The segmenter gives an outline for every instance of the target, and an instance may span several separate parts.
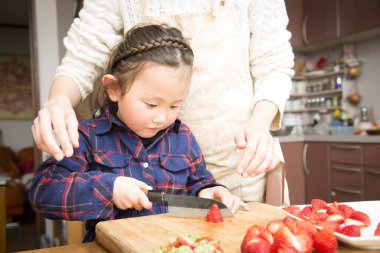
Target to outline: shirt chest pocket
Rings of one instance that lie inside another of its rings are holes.
[[[158,188],[165,188],[167,193],[176,194],[180,194],[186,191],[186,186],[189,179],[190,171],[191,166],[189,160],[184,156],[177,156],[162,154],[160,157],[160,169],[155,171],[156,184]]]
[[[93,152],[94,162],[92,170],[97,170],[105,172],[111,172],[119,175],[130,176],[128,171],[129,171],[130,164],[131,160],[131,155],[129,154],[121,154],[114,151],[101,150],[97,150]]]

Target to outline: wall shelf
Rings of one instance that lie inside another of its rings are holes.
[[[318,112],[325,113],[329,111],[334,111],[335,109],[339,109],[342,107],[338,106],[335,106],[331,107],[317,107],[307,108],[295,110],[285,110],[284,113],[303,113],[314,112]]]
[[[332,89],[334,90],[326,90],[318,92],[314,92],[301,94],[292,94],[290,95],[290,99],[308,98],[309,97],[323,97],[328,96],[339,95],[343,92],[342,91],[337,89]]]

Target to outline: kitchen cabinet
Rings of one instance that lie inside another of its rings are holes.
[[[380,0],[285,0],[289,21],[288,30],[292,33],[291,44],[294,46],[301,46],[313,45],[331,41],[348,36],[371,30],[375,28],[380,28]]]
[[[313,44],[333,39],[337,37],[337,19],[338,15],[337,14],[338,10],[337,1],[331,0],[304,0],[303,7],[304,12],[303,19],[303,38],[305,44]]]
[[[330,145],[330,157],[331,179],[331,200],[340,202],[359,201],[364,200],[364,187],[363,158],[363,148],[361,144],[351,143],[334,143]]]
[[[340,27],[339,36],[345,36],[379,27],[380,27],[380,0],[339,0],[339,23]]]
[[[365,200],[380,200],[380,186],[379,188],[380,182],[380,144],[366,144],[364,147],[364,170],[365,176],[364,180],[365,186]]]
[[[306,203],[310,203],[311,199],[317,198],[325,200],[326,202],[330,202],[330,186],[329,164],[328,165],[329,157],[329,144],[322,142],[306,142],[304,147],[303,154],[303,158],[304,168],[306,176]]]
[[[303,168],[302,154],[303,150],[304,142],[295,142],[293,143],[281,143],[281,145],[285,161],[285,171],[286,179],[288,184],[289,192],[290,203],[294,205],[297,204],[305,204],[306,195],[305,182],[305,174]]]

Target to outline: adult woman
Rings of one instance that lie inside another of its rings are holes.
[[[121,38],[124,32],[139,22],[165,23],[180,29],[189,40],[195,55],[194,72],[190,91],[179,118],[190,127],[198,140],[204,154],[208,168],[220,183],[224,184],[246,201],[262,201],[264,197],[265,181],[265,171],[272,168],[278,163],[280,155],[275,152],[276,147],[268,130],[279,128],[284,106],[290,91],[293,60],[293,54],[289,43],[290,33],[285,29],[288,21],[283,0],[199,0],[195,1],[171,0],[167,1],[149,0],[113,0],[107,1],[94,0],[85,2],[79,18],[75,20],[64,41],[67,51],[51,88],[48,102],[35,120],[32,129],[37,146],[51,154],[58,160],[72,154],[72,147],[77,145],[77,122],[72,107],[92,91],[94,80],[105,66],[108,53]],[[60,141],[62,150],[57,145],[52,134],[52,129]],[[242,151],[239,158],[236,146]]]

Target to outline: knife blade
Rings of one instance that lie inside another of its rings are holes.
[[[152,202],[167,202],[168,206],[168,213],[173,216],[182,217],[201,218],[205,218],[212,204],[217,204],[221,212],[223,217],[233,217],[232,212],[223,203],[213,199],[191,196],[181,195],[167,194],[163,192],[155,191],[148,191],[147,193],[148,199]]]

